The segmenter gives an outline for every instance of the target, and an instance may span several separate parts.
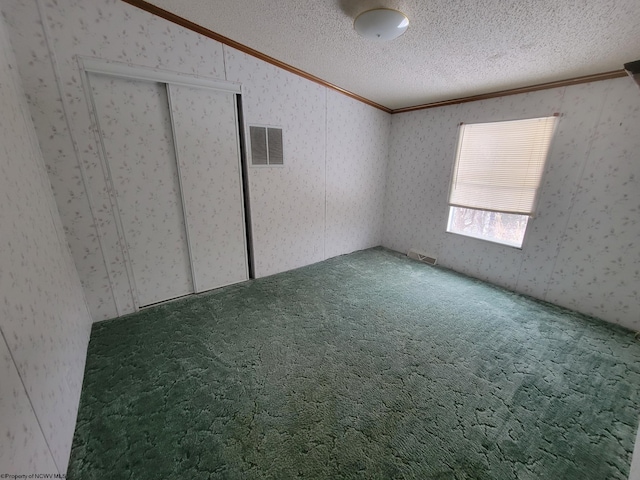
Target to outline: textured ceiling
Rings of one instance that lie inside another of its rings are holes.
[[[640,58],[640,0],[305,0],[146,0],[150,3],[346,90],[393,109],[560,80],[621,69],[623,64]],[[360,12],[376,7],[394,8],[404,12],[410,19],[409,29],[402,37],[387,43],[373,42],[360,37],[353,29],[353,20]]]

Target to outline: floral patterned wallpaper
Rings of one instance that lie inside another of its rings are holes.
[[[68,249],[27,104],[13,51],[5,34],[5,23],[0,20],[0,110],[2,114],[2,128],[0,132],[0,221],[2,227],[0,257],[0,472],[8,474],[43,473],[65,473],[72,440],[83,375],[91,322],[78,276]]]
[[[327,91],[327,148],[326,179],[326,218],[325,237],[326,247],[325,254],[328,258],[362,249],[380,245],[382,236],[382,226],[386,177],[386,169],[389,147],[391,116],[379,110],[373,109],[362,103],[334,91]]]
[[[231,48],[224,46],[227,80],[241,83],[243,87],[243,106],[246,124],[272,125],[283,128],[284,165],[276,167],[249,167],[249,185],[256,277],[265,276],[323,260],[324,229],[326,89],[316,84]]]
[[[413,246],[437,257],[440,264],[479,278],[634,329],[640,329],[640,243],[640,164],[636,155],[640,148],[640,92],[629,78],[611,80],[420,111],[393,115],[388,170],[383,245],[404,252]],[[486,122],[549,115],[555,112],[562,113],[542,183],[537,214],[530,223],[522,251],[445,232],[448,212],[446,203],[459,123]]]
[[[386,154],[390,116],[327,91],[321,86],[239,52],[117,0],[26,0],[6,0],[0,7],[8,23],[25,88],[67,237],[94,320],[108,319],[135,310],[122,253],[121,243],[112,213],[113,192],[108,189],[100,166],[94,129],[82,85],[76,54],[242,83],[245,122],[283,127],[285,166],[250,169],[249,176],[256,276],[270,275],[381,242],[381,216],[374,213],[382,204],[385,172],[379,165]],[[329,116],[345,125],[343,132],[326,125]],[[330,189],[343,198],[327,201],[327,182],[333,182]],[[344,190],[349,179],[356,180],[360,193]],[[326,146],[336,141],[345,142],[330,152]],[[350,131],[362,138],[352,139]]]
[[[9,26],[10,38],[15,49],[18,65],[67,237],[94,321],[107,319],[133,311],[134,307],[121,247],[111,208],[111,200],[100,164],[93,124],[80,77],[76,55],[101,58],[216,78],[225,78],[221,45],[128,5],[118,0],[63,1],[47,2],[39,0],[8,0],[0,6]]]

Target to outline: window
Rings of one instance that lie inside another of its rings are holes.
[[[534,212],[540,183],[556,123],[557,116],[543,118],[476,124],[463,124],[460,128],[459,139],[449,195],[449,214],[447,232],[478,238],[520,248],[523,244],[527,223]]]

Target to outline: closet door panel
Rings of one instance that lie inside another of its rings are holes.
[[[121,222],[140,307],[194,292],[193,288],[183,211],[166,88],[164,84],[91,74],[90,83],[109,172],[115,190]]]
[[[204,291],[248,279],[246,243],[235,98],[233,94],[204,89],[170,85],[169,89],[177,154],[181,179],[196,291]]]

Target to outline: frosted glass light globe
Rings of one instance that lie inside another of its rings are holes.
[[[386,41],[394,39],[402,35],[407,29],[409,25],[409,19],[402,13],[395,10],[380,8],[366,11],[359,15],[354,22],[354,29],[362,36],[369,39],[379,41]]]

